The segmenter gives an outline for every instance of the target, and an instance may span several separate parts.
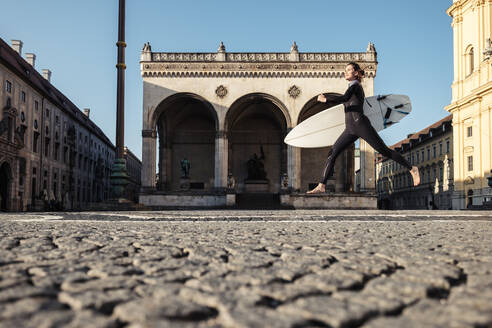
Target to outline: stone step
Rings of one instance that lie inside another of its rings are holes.
[[[243,209],[278,209],[283,208],[280,203],[280,198],[279,194],[265,193],[243,193],[236,195],[236,208]]]

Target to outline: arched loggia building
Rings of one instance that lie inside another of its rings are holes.
[[[193,164],[193,176],[197,189],[204,190],[210,190],[214,188],[214,170],[215,136],[218,124],[217,116],[215,110],[211,104],[201,97],[191,93],[178,93],[164,99],[157,107],[153,119],[157,130],[158,142],[157,176],[156,189],[164,192],[181,190],[183,174],[180,163],[184,159]]]
[[[150,206],[226,206],[227,193],[238,194],[260,192],[273,193],[302,193],[318,181],[328,149],[307,150],[289,146],[282,142],[286,134],[298,123],[320,110],[312,108],[318,94],[323,93],[343,94],[347,87],[344,72],[345,66],[352,61],[359,62],[368,74],[363,83],[366,95],[371,96],[374,92],[374,79],[377,67],[377,57],[374,46],[370,43],[365,53],[300,53],[295,42],[288,53],[227,53],[222,43],[216,53],[172,53],[152,52],[149,43],[144,46],[141,56],[141,73],[143,78],[142,183],[140,202]],[[353,189],[353,150],[348,150],[337,163],[333,185],[333,191],[349,191]],[[365,142],[361,142],[361,189],[374,190],[374,168],[373,151]],[[184,179],[181,164],[184,158],[190,165],[188,180]]]

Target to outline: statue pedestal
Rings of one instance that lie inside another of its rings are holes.
[[[190,179],[189,177],[183,178],[184,177],[180,178],[180,189],[183,190],[190,190]]]
[[[245,192],[252,193],[257,193],[268,192],[269,190],[269,181],[267,180],[245,180],[244,182],[245,188]]]

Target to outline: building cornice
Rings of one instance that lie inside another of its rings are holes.
[[[334,71],[330,72],[314,71],[285,72],[271,71],[228,71],[224,72],[218,71],[178,71],[180,70],[172,71],[168,71],[151,70],[142,72],[142,77],[179,78],[344,78],[344,71]],[[366,78],[373,78],[377,75],[375,71],[366,72]]]
[[[203,77],[252,78],[283,78],[287,77],[292,78],[300,77],[305,78],[343,78],[345,68],[349,61],[345,62],[331,62],[327,63],[313,62],[309,63],[301,62],[276,62],[238,63],[224,62],[220,63],[216,62],[209,63],[163,62],[141,62],[142,77],[191,77],[198,78]],[[366,77],[373,78],[376,76],[377,62],[367,62],[357,61],[366,72]]]
[[[483,95],[487,93],[488,92],[492,92],[492,82],[490,82],[472,91],[473,93],[467,96],[456,101],[445,107],[445,111],[446,110],[451,113],[459,109],[461,106],[473,103],[482,99]]]
[[[292,53],[255,52],[245,53],[225,53],[225,60],[220,60],[219,53],[196,53],[152,52],[150,62],[240,62],[244,63],[273,62],[279,63],[292,62],[348,62],[352,61],[373,62],[377,61],[377,56],[376,52],[368,52],[324,53],[299,53],[298,60],[293,60],[291,55]]]
[[[366,72],[369,78],[375,78],[377,67],[377,53],[373,44],[369,43],[366,52],[356,52],[334,53],[326,52],[300,53],[296,44],[293,44],[290,52],[247,52],[243,53],[235,52],[227,53],[222,42],[217,53],[195,53],[151,52],[151,45],[147,43],[142,50],[141,59],[141,73],[143,77],[243,77],[252,78],[259,77],[263,78],[304,77],[334,77],[344,77],[345,66],[350,62],[358,62]]]

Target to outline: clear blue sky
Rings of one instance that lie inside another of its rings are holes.
[[[382,132],[383,139],[390,145],[446,116],[445,106],[450,103],[453,66],[451,18],[444,12],[452,4],[452,0],[371,0],[338,1],[330,0],[285,1],[275,0],[264,1],[256,0],[245,1],[215,0],[205,1],[127,0],[126,31],[126,56],[125,143],[141,159],[142,97],[142,81],[139,69],[140,52],[145,42],[150,41],[153,51],[180,52],[215,52],[221,40],[230,52],[288,52],[293,41],[297,42],[300,52],[364,52],[369,41],[375,43],[379,63],[375,85],[375,94],[397,93],[410,95],[414,112],[398,124]],[[10,44],[11,38],[24,41],[23,53],[32,52],[36,54],[36,67],[40,72],[44,67],[53,70],[52,83],[80,108],[91,107],[91,118],[114,143],[115,137],[117,28],[118,0],[44,0],[2,1],[0,15],[0,37]]]

